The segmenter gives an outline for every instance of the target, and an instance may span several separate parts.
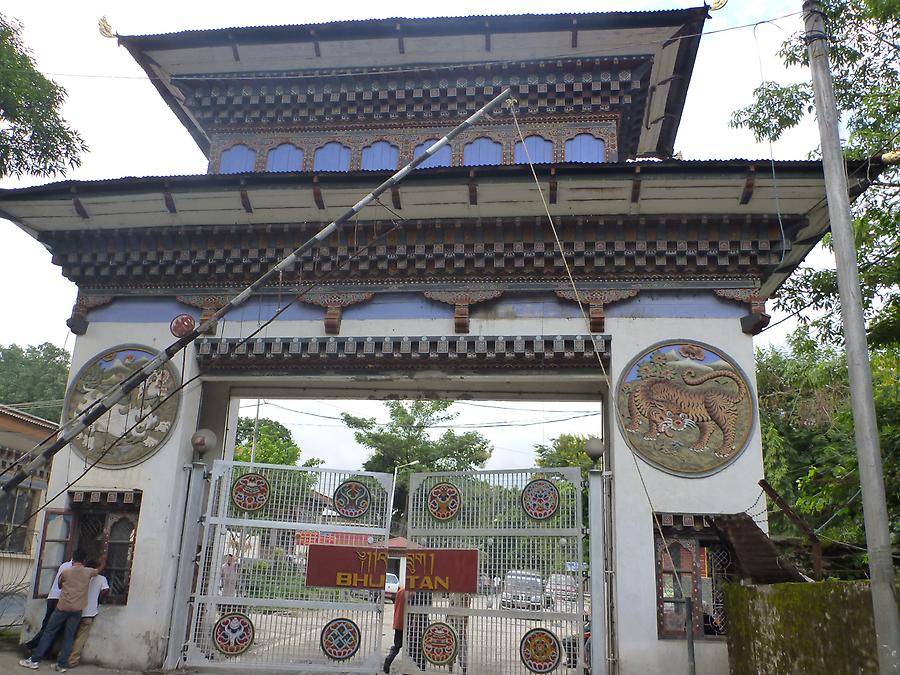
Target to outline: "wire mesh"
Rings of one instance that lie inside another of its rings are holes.
[[[488,673],[504,675],[544,672],[555,658],[559,661],[553,672],[584,673],[585,597],[589,587],[584,576],[584,545],[582,523],[581,475],[577,468],[420,474],[411,475],[408,537],[414,544],[432,548],[476,548],[479,552],[477,593],[468,594],[416,591],[407,598],[404,640],[407,662],[423,672]],[[449,665],[432,663],[434,654],[427,627],[443,623],[452,630],[457,652]],[[550,634],[542,643],[530,643],[528,636],[538,629]],[[527,653],[526,645],[543,649],[539,656]],[[457,498],[447,509],[447,494]]]
[[[301,670],[305,672],[370,672],[381,657],[384,593],[380,591],[307,587],[306,580],[309,545],[318,543],[354,546],[382,546],[387,540],[391,475],[218,461],[214,467],[199,558],[190,633],[185,652],[187,664],[229,669]],[[334,502],[349,482],[353,482],[355,500],[352,510]],[[245,499],[249,479],[252,499]]]

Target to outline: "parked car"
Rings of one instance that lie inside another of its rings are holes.
[[[507,572],[503,581],[499,605],[501,609],[524,609],[532,611],[539,611],[548,606],[544,595],[541,577],[536,572],[512,570]]]
[[[584,641],[585,667],[585,673],[588,675],[591,673],[591,626],[590,622],[586,622],[583,627],[582,635],[575,635],[564,637],[561,642],[566,656],[566,666],[574,669],[577,665],[577,643],[579,639]]]
[[[395,600],[399,589],[399,580],[397,576],[391,573],[387,573],[385,583],[385,598],[390,600],[393,604]]]
[[[561,600],[571,602],[576,601],[579,591],[579,587],[574,577],[570,575],[560,573],[550,574],[545,587],[545,593],[553,602]]]

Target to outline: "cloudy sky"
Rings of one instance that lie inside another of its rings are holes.
[[[81,166],[67,177],[86,180],[130,176],[200,174],[206,171],[206,159],[124,48],[98,34],[97,21],[104,15],[119,34],[149,34],[201,28],[304,23],[346,19],[436,16],[435,5],[409,0],[396,0],[380,4],[347,0],[341,3],[285,2],[258,3],[156,0],[152,3],[85,0],[75,3],[5,0],[2,12],[24,23],[24,39],[33,52],[39,68],[69,90],[64,114],[90,146]],[[809,77],[807,71],[785,69],[775,54],[783,39],[802,27],[800,0],[732,0],[707,22],[675,148],[687,159],[770,158],[769,144],[757,144],[748,131],[729,129],[728,120],[733,109],[749,103],[762,77],[788,83]],[[34,344],[47,341],[70,348],[74,339],[65,325],[77,292],[75,286],[63,278],[44,248],[6,220],[0,219],[0,344]],[[597,405],[550,402],[526,404],[483,402],[457,405],[459,425],[480,425],[497,449],[489,466],[531,466],[533,444],[548,441],[560,433],[598,433],[598,415],[555,421],[600,410]],[[263,407],[262,413],[288,424],[307,455],[326,457],[330,466],[359,466],[361,451],[339,421],[330,419],[344,410],[386,419],[381,404],[351,401],[303,402],[280,401]],[[695,4],[660,0],[560,0],[551,6],[554,12],[672,9]],[[452,15],[547,12],[546,1],[458,0],[452,6]],[[810,121],[786,135],[770,149],[776,159],[803,159],[818,145],[814,122]],[[790,321],[760,337],[760,343],[781,342],[794,322]],[[31,185],[48,181],[0,179],[2,189]],[[814,262],[827,265],[829,257],[819,253]],[[531,426],[492,426],[525,421]],[[300,409],[326,418],[290,411]],[[254,414],[255,404],[241,412]]]

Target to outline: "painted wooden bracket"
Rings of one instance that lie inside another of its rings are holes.
[[[246,189],[242,187],[240,191],[240,198],[242,206],[247,213],[252,213],[253,209],[250,201],[248,193]]]
[[[319,184],[319,180],[318,176],[313,176],[312,182],[313,186],[313,193],[314,201],[318,209],[323,210],[325,209],[325,206],[321,191]]]
[[[469,309],[470,305],[500,297],[503,291],[486,290],[484,291],[425,291],[425,297],[430,299],[448,304],[454,305],[454,329],[456,333],[469,334]]]
[[[164,202],[167,209],[171,214],[177,213],[177,209],[175,203],[174,198],[171,192],[166,188],[163,193]]]
[[[745,183],[739,203],[742,205],[748,204],[752,198],[754,190],[756,173],[756,167],[752,164],[749,168]]]
[[[77,190],[75,188],[71,188],[73,206],[77,214],[83,219],[89,219],[89,215],[79,198],[77,194]]]
[[[227,295],[193,295],[191,296],[176,296],[176,300],[181,303],[190,306],[201,309],[199,324],[202,324],[212,317],[215,313],[229,302],[233,296]],[[214,335],[217,328],[217,322],[212,324],[203,334]]]
[[[605,329],[605,306],[616,302],[638,296],[639,289],[601,289],[579,290],[577,295],[572,288],[555,290],[556,295],[562,299],[577,302],[586,303],[590,306],[588,313],[591,333],[602,333]]]
[[[65,322],[74,335],[85,335],[89,323],[87,318],[88,312],[92,309],[109,304],[114,300],[114,296],[110,295],[96,295],[86,294],[79,290],[70,318]]]
[[[771,318],[765,311],[765,298],[759,295],[759,289],[753,288],[745,288],[743,289],[718,289],[714,291],[716,295],[725,299],[743,304],[750,307],[750,313],[741,318],[741,326],[744,333],[757,336],[769,323]]]
[[[370,292],[342,293],[332,292],[310,292],[297,297],[302,302],[326,308],[326,313],[324,319],[325,334],[336,335],[340,333],[340,327],[342,319],[342,312],[345,307],[370,300],[374,294]]]

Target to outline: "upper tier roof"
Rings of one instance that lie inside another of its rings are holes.
[[[155,86],[204,151],[209,152],[211,124],[201,120],[190,94],[198,82],[221,81],[256,83],[278,80],[287,84],[311,77],[333,78],[348,75],[445,71],[453,75],[453,65],[489,64],[502,75],[502,64],[578,58],[647,62],[650,72],[628,106],[627,116],[635,122],[635,143],[620,156],[671,157],[707,8],[703,7],[668,11],[461,17],[418,19],[394,18],[304,25],[218,29],[140,36],[119,36],[119,40],[147,72]],[[217,102],[214,97],[204,105],[229,105]],[[263,99],[258,105],[271,105]]]

